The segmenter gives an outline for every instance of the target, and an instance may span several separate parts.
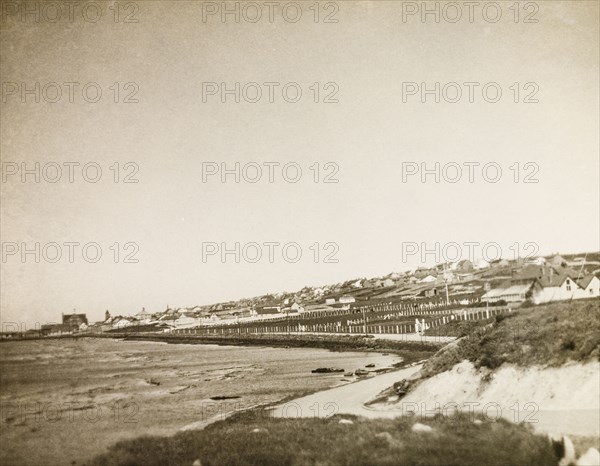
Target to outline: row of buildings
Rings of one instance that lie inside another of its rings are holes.
[[[168,306],[165,310],[152,313],[143,309],[136,314],[128,316],[113,316],[107,310],[103,321],[90,324],[84,314],[73,314],[63,315],[63,323],[42,327],[43,334],[64,333],[75,330],[100,333],[136,329],[143,331],[153,331],[229,323],[249,323],[303,314],[319,315],[380,302],[452,302],[466,305],[479,301],[495,304],[502,302],[517,305],[526,301],[537,304],[555,301],[599,297],[600,293],[600,281],[596,275],[600,272],[600,262],[577,257],[568,259],[556,255],[548,258],[539,257],[526,260],[510,260],[503,259],[491,262],[463,260],[452,264],[441,264],[431,267],[421,267],[413,271],[389,274],[380,278],[350,280],[336,284],[319,287],[305,287],[296,293],[280,293],[242,300],[188,308],[172,308]]]
[[[531,265],[524,268],[499,286],[488,291],[480,299],[485,302],[494,303],[501,301],[508,303],[521,303],[528,301],[534,304],[540,304],[555,301],[571,300],[600,297],[600,281],[597,276],[590,274],[584,275],[568,267],[548,264]]]

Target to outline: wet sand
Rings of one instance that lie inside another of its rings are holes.
[[[0,454],[0,464],[80,464],[118,441],[145,435],[171,435],[184,428],[199,427],[236,410],[269,403],[345,384],[343,374],[312,374],[311,370],[317,367],[339,367],[351,372],[372,363],[378,368],[388,367],[401,360],[398,356],[369,352],[337,352],[308,348],[280,348],[195,345],[85,338],[77,340],[55,340],[0,343],[0,393],[2,448]],[[225,397],[218,401],[210,397]]]

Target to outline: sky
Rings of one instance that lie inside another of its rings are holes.
[[[61,313],[85,312],[91,321],[102,319],[105,309],[116,315],[206,304],[408,270],[454,258],[457,244],[462,258],[599,251],[599,94],[598,2],[586,1],[538,1],[526,10],[522,1],[517,22],[510,2],[500,2],[502,17],[494,23],[495,11],[474,10],[472,22],[463,3],[461,20],[440,2],[440,18],[411,13],[411,2],[370,1],[318,2],[319,16],[315,23],[314,2],[297,2],[303,16],[287,2],[277,2],[271,19],[265,2],[238,2],[240,17],[220,15],[221,1],[82,2],[70,15],[64,4],[60,13],[39,2],[1,2],[0,65],[1,241],[0,320],[28,325],[59,321]],[[253,23],[257,4],[263,16]]]

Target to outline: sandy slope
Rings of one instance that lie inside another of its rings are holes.
[[[506,366],[496,371],[488,381],[481,381],[487,371],[477,371],[470,362],[465,361],[452,369],[423,382],[400,402],[365,407],[364,403],[372,399],[399,380],[416,376],[422,365],[385,374],[297,399],[276,407],[273,413],[274,417],[327,417],[336,413],[360,415],[371,418],[390,418],[415,414],[425,420],[437,411],[449,416],[457,410],[467,414],[475,412],[484,414],[490,419],[504,417],[513,422],[527,422],[540,431],[557,434],[600,436],[600,365],[596,363],[566,365],[560,368],[521,368]]]
[[[424,382],[402,400],[405,407],[410,403],[416,403],[430,411],[434,410],[437,402],[441,408],[450,408],[456,403],[462,411],[469,411],[469,403],[480,403],[470,405],[476,409],[484,409],[490,419],[500,415],[514,422],[529,422],[537,429],[551,433],[599,436],[600,432],[600,365],[596,362],[585,364],[571,364],[556,368],[533,367],[524,369],[509,365],[503,366],[492,374],[491,380],[486,382],[481,379],[488,371],[477,371],[470,362],[464,361],[449,371],[439,374]]]

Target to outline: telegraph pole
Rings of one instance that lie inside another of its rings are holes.
[[[449,303],[449,298],[448,283],[448,279],[446,273],[446,262],[444,262],[444,279],[446,298],[446,304],[448,307]]]
[[[363,319],[363,332],[365,335],[365,337],[367,332],[366,325],[366,318],[365,311],[363,307],[360,307]]]

